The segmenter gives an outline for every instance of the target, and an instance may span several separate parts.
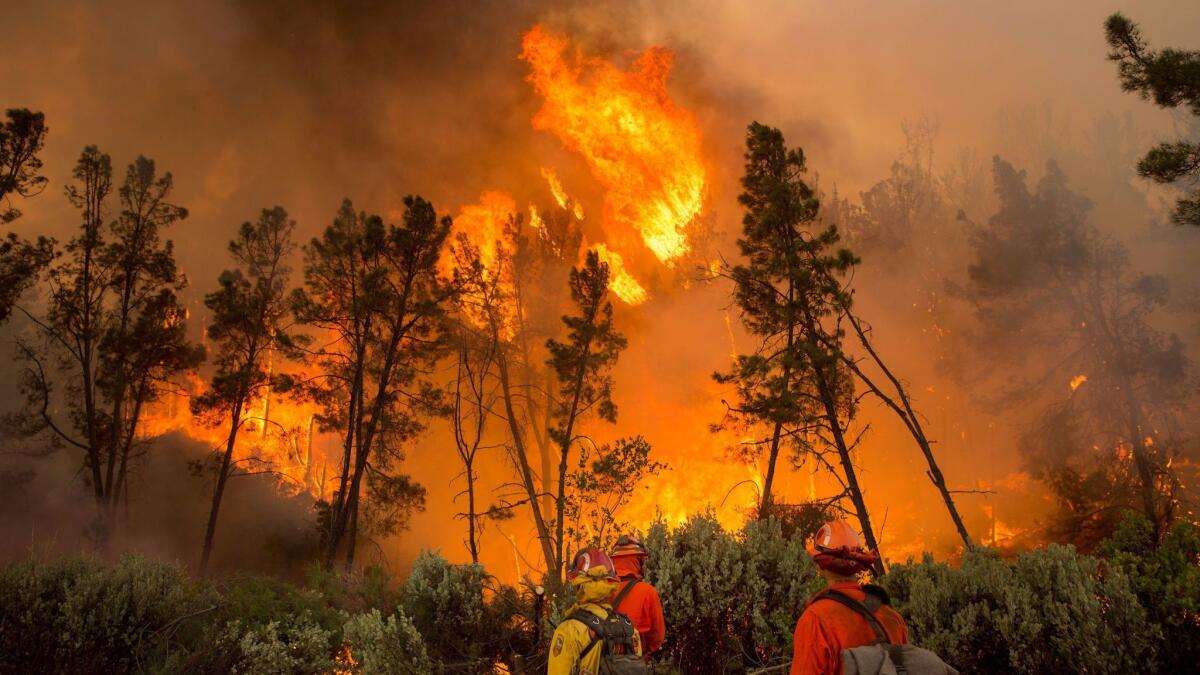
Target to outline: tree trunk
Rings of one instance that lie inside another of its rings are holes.
[[[346,536],[346,548],[345,571],[347,574],[352,571],[355,558],[358,526],[359,500],[356,493],[350,507],[350,512],[348,530]]]
[[[762,519],[770,516],[773,505],[772,491],[779,451],[783,422],[777,422],[774,426],[766,476],[764,480],[758,517]],[[790,387],[791,367],[791,357],[795,341],[795,324],[789,321],[785,354],[787,354],[783,367],[783,379],[784,387]],[[789,306],[794,302],[795,286],[793,281],[789,280],[788,300]]]
[[[540,543],[547,567],[547,575],[559,567],[550,533],[540,508],[536,484],[533,478],[522,433],[513,402],[506,356],[501,349],[497,354],[497,363],[507,419],[523,487],[525,488]],[[493,339],[498,340],[494,330]]]
[[[855,330],[860,342],[876,364],[892,384],[900,400],[900,404],[882,391],[858,366],[848,355],[842,354],[842,361],[870,388],[873,393],[899,416],[920,448],[929,467],[926,474],[938,490],[956,529],[967,550],[973,550],[975,546],[958,511],[932,450],[931,444],[927,437],[913,408],[906,389],[899,380],[883,362],[870,342],[859,320],[844,306],[843,311]]]
[[[225,487],[228,480],[232,457],[241,420],[241,413],[245,396],[241,396],[235,405],[230,417],[231,427],[213,495],[213,499],[207,524],[200,562],[199,571],[201,576],[206,574],[208,565],[213,547],[219,512]]]
[[[825,366],[816,363],[812,364],[814,379],[829,428],[835,444],[846,480],[846,484],[861,527],[867,548],[880,556],[873,568],[874,575],[882,576],[885,572],[877,541],[856,472],[838,412],[834,382],[830,382],[830,375],[837,377],[835,360],[832,373],[825,370]],[[806,309],[805,314],[806,329],[812,338],[819,340],[822,333],[813,316]]]
[[[477,530],[476,519],[475,479],[473,473],[473,459],[465,462],[465,467],[467,483],[468,511],[468,548],[473,563],[478,564]]]
[[[335,532],[335,528],[346,505],[350,481],[351,462],[356,442],[360,442],[363,379],[362,366],[362,347],[356,350],[359,359],[355,366],[355,372],[351,387],[341,469],[338,474],[339,480],[338,488],[330,504],[328,529],[325,535],[325,549],[322,562],[323,569],[331,570],[337,550],[340,534]]]
[[[583,351],[573,384],[571,405],[568,411],[560,441],[561,449],[559,468],[556,510],[556,559],[559,565],[555,572],[557,580],[562,581],[562,567],[564,563],[564,538],[566,497],[565,493],[568,474],[569,451],[573,441],[573,434],[579,411],[578,411],[584,381],[586,374],[587,361],[590,355],[590,340],[582,345]],[[594,322],[595,315],[588,316],[589,322]]]

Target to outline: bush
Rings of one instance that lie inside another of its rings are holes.
[[[274,675],[282,673],[325,673],[334,667],[335,663],[331,656],[333,641],[331,633],[312,620],[311,615],[306,613],[295,617],[271,621],[262,626],[245,629],[239,620],[226,625],[226,637],[231,642],[235,642],[240,653],[236,664],[230,669],[235,673],[245,673],[249,675]]]
[[[434,667],[427,653],[423,639],[410,620],[402,614],[388,616],[385,621],[377,608],[367,612],[347,617],[343,630],[344,640],[354,660],[364,674],[379,675],[408,675],[433,672]]]
[[[1156,548],[1151,522],[1140,514],[1130,512],[1120,523],[1112,536],[1097,548],[1097,554],[1110,560],[1128,575],[1142,605],[1147,611],[1161,638],[1157,647],[1155,672],[1187,672],[1200,664],[1200,528],[1191,523],[1181,522],[1172,527]]]
[[[1071,548],[1052,544],[1047,548],[1020,555],[1010,564],[991,552],[967,553],[957,569],[927,557],[920,563],[893,566],[882,582],[908,623],[911,641],[936,652],[960,671],[974,673],[1098,673],[1143,672],[1153,655],[1155,631],[1138,602],[1127,575]]]
[[[169,631],[182,619],[203,609],[208,601],[189,583],[180,567],[149,562],[139,557],[124,557],[109,567],[93,560],[60,560],[49,562],[21,562],[0,571],[0,671],[123,672],[143,667],[164,656]]]
[[[452,565],[437,553],[421,552],[400,595],[400,604],[403,612],[424,638],[430,657],[435,662],[435,670],[445,670],[452,664],[455,672],[490,673],[496,660],[504,656],[504,640],[511,613],[501,603],[485,603],[485,588],[490,579],[481,565]]]
[[[736,672],[790,660],[794,624],[810,596],[821,586],[814,565],[800,537],[784,538],[778,521],[750,521],[739,535],[730,534],[710,515],[697,516],[673,531],[661,523],[654,524],[647,535],[646,544],[650,552],[647,564],[647,581],[655,585],[662,599],[667,627],[667,639],[661,657],[669,658],[683,673],[715,673]]]

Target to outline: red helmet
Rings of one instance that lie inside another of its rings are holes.
[[[610,556],[614,558],[625,556],[637,556],[646,557],[650,554],[644,544],[638,539],[631,535],[622,535],[618,539]]]
[[[614,582],[619,582],[612,559],[600,548],[591,548],[578,553],[575,557],[571,566],[567,572],[568,581],[574,584],[580,584],[590,578],[602,578]]]
[[[838,519],[829,522],[822,526],[814,536],[810,550],[817,565],[822,569],[846,576],[860,573],[871,568],[878,559],[877,553],[864,549],[857,533],[843,520]]]

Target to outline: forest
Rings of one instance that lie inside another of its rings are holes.
[[[898,92],[893,110],[827,73],[796,78],[786,44],[753,44],[801,25],[805,11],[714,2],[704,17],[628,3],[606,10],[575,3],[397,3],[217,3],[198,12],[121,0],[128,26],[105,33],[87,27],[113,18],[84,2],[4,10],[24,36],[0,49],[6,108],[0,138],[0,350],[0,672],[165,673],[546,673],[556,629],[574,616],[578,553],[640,541],[645,579],[661,598],[666,640],[644,660],[649,673],[789,673],[798,617],[827,583],[812,540],[829,520],[845,520],[874,558],[861,568],[904,620],[910,640],[964,673],[1188,672],[1200,663],[1200,415],[1200,279],[1194,269],[1200,222],[1200,12],[1169,3],[1124,14],[1071,6],[1068,32],[1007,38],[1062,56],[1037,77],[1009,83],[992,44],[970,46],[929,91],[989,76],[999,90],[941,107],[920,92]],[[811,45],[880,91],[873,56],[843,53],[813,33]],[[1039,91],[1103,91],[1065,107]],[[976,9],[918,26],[973,26]],[[855,41],[891,32],[866,21]],[[949,42],[933,58],[955,61]],[[620,32],[630,17],[648,28]]]

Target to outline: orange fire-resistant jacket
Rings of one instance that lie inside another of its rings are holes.
[[[649,654],[661,649],[665,636],[665,624],[661,600],[655,588],[641,579],[641,574],[637,562],[630,557],[622,556],[613,559],[616,570],[622,581],[614,598],[630,583],[638,582],[614,609],[628,616],[640,635],[644,654]]]
[[[801,615],[796,625],[794,635],[794,656],[789,675],[842,675],[841,650],[870,644],[876,640],[874,632],[865,618],[851,609],[831,600],[822,600],[810,604]],[[907,629],[902,617],[891,607],[883,605],[874,613],[893,644],[907,643]],[[859,584],[852,582],[840,582],[829,586],[861,602],[867,596]]]

